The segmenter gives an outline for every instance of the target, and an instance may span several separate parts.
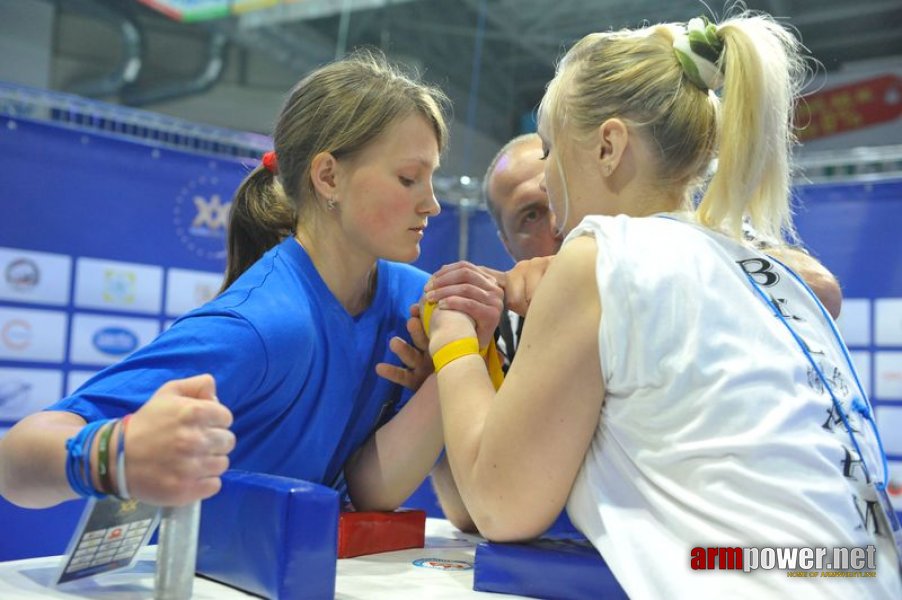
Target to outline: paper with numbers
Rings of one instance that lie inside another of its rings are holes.
[[[78,579],[129,567],[133,562],[137,553],[148,541],[159,521],[159,508],[133,500],[121,501],[111,496],[101,500],[90,498],[65,555],[56,583],[61,584]]]

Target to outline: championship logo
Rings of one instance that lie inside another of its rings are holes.
[[[466,561],[453,560],[437,558],[423,558],[412,561],[413,565],[418,567],[448,571],[463,571],[472,569],[473,565]]]
[[[197,177],[182,187],[176,199],[173,211],[174,224],[177,236],[183,245],[194,254],[202,258],[224,260],[226,255],[226,233],[231,202],[223,199],[231,191],[215,173]],[[213,163],[210,168],[215,168]]]

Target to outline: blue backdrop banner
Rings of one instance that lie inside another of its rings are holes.
[[[15,421],[71,392],[91,375],[154,338],[174,318],[211,298],[217,291],[224,266],[224,242],[229,204],[233,191],[254,163],[232,158],[204,156],[44,122],[0,117],[0,358],[0,434]],[[875,406],[895,481],[889,488],[898,501],[902,479],[902,244],[898,233],[902,218],[902,181],[885,181],[799,187],[798,229],[807,246],[842,282],[845,299],[839,324]],[[429,272],[460,257],[461,208],[446,205],[440,215],[430,221],[417,265]],[[503,269],[511,265],[487,212],[475,209],[465,214],[468,233],[465,251],[470,261]]]

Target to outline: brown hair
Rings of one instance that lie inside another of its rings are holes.
[[[433,127],[440,150],[445,148],[448,133],[444,113],[449,100],[439,89],[420,83],[415,76],[406,74],[379,53],[367,50],[356,52],[343,59],[324,66],[309,74],[294,87],[280,114],[273,137],[278,163],[278,176],[259,164],[244,180],[233,197],[229,218],[227,267],[222,291],[229,286],[268,250],[293,233],[301,211],[313,209],[315,194],[310,175],[311,161],[319,153],[328,152],[337,158],[349,157],[360,151],[398,120],[413,114],[422,115]]]

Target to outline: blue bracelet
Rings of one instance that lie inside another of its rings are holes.
[[[74,436],[66,441],[67,452],[66,469],[67,480],[70,486],[79,496],[86,497],[102,498],[107,496],[94,487],[90,464],[90,453],[94,437],[99,430],[112,420],[108,419],[91,422],[86,425]]]

